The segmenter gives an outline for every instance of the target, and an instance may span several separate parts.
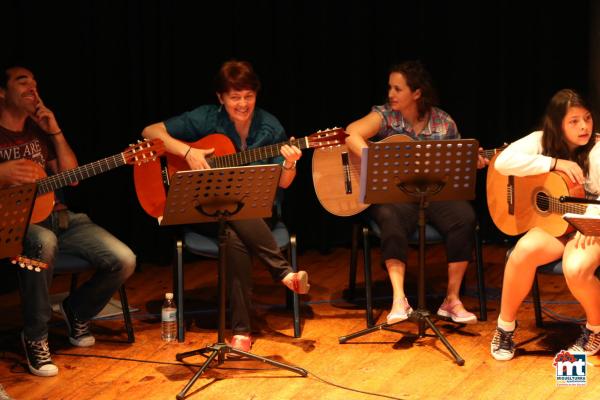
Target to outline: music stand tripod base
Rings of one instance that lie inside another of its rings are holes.
[[[226,361],[225,354],[231,353],[285,369],[305,377],[308,373],[304,369],[289,365],[231,347],[224,341],[226,298],[226,262],[225,258],[227,235],[225,227],[227,221],[242,219],[263,218],[270,217],[282,167],[276,164],[187,171],[180,171],[172,175],[161,225],[170,225],[219,222],[218,286],[219,290],[219,321],[217,342],[212,345],[186,352],[177,354],[176,359],[181,362],[185,358],[197,355],[207,356],[206,361],[175,398],[183,399],[188,391],[215,359],[219,365]]]
[[[478,141],[471,139],[464,140],[443,140],[373,143],[363,150],[361,164],[360,201],[366,204],[378,204],[407,202],[419,204],[418,218],[419,242],[418,308],[410,314],[408,321],[418,323],[418,337],[425,336],[426,329],[430,328],[446,347],[460,366],[464,365],[464,360],[456,351],[430,319],[430,314],[425,305],[425,211],[429,201],[460,200],[469,200],[475,197],[476,164],[478,155]],[[404,321],[391,324],[383,323],[339,338],[339,343],[345,343],[350,340],[378,330],[389,330],[391,326]],[[366,277],[365,281],[368,285],[371,280]]]

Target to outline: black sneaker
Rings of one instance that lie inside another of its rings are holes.
[[[494,336],[492,340],[490,349],[492,355],[496,360],[505,361],[511,360],[514,356],[515,352],[515,345],[513,339],[514,333],[515,331],[508,332],[497,326]],[[516,331],[516,325],[515,328]]]
[[[66,305],[66,299],[60,303],[60,310],[67,324],[69,340],[74,346],[83,347],[89,347],[95,345],[95,339],[90,330],[90,321],[86,321],[84,322],[77,319],[71,311],[68,305]]]
[[[582,333],[573,345],[569,347],[567,351],[571,353],[584,353],[588,356],[596,354],[600,349],[600,333],[595,333],[589,329],[584,325],[582,328]]]
[[[52,361],[48,343],[47,337],[37,341],[33,341],[26,338],[23,332],[21,334],[21,339],[25,352],[30,372],[35,375],[46,377],[58,375],[58,368]]]

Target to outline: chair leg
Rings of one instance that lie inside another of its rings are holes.
[[[124,284],[119,289],[120,298],[125,325],[127,333],[128,340],[126,341],[129,343],[134,343],[135,341],[134,333],[133,328],[130,312],[128,300]]]
[[[536,325],[538,327],[543,327],[543,322],[541,308],[541,304],[537,272],[536,272],[534,276],[534,280],[532,288],[532,295]]]
[[[299,297],[298,293],[293,292],[292,296],[293,300],[293,314],[294,322],[293,320],[294,330],[294,337],[297,338],[301,337],[300,305]],[[297,246],[296,237],[293,233],[290,237],[290,247],[291,265],[294,272],[298,272],[297,261]]]
[[[369,228],[363,226],[362,233],[363,242],[364,260],[364,272],[365,286],[366,308],[366,315],[367,327],[373,327],[374,325],[373,311],[372,288],[371,256],[370,250],[369,235]]]
[[[487,321],[487,299],[485,286],[484,271],[484,267],[480,235],[479,232],[480,229],[478,224],[475,230],[475,243],[476,257],[477,279],[479,300],[480,310],[480,321]]]
[[[356,292],[356,279],[357,267],[358,245],[358,240],[360,224],[356,223],[352,227],[351,249],[350,266],[349,270],[348,291],[348,300],[352,302],[355,298]]]
[[[177,332],[178,342],[184,342],[185,338],[184,313],[184,289],[183,284],[184,280],[183,271],[183,243],[180,239],[176,241],[175,252],[175,264],[173,268],[173,291],[175,291],[177,311]]]
[[[76,291],[77,287],[78,279],[78,273],[73,273],[71,274],[71,278],[70,289],[69,294]]]

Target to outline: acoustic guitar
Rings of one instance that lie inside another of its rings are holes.
[[[54,191],[58,189],[108,171],[123,165],[128,164],[140,165],[144,163],[152,161],[164,153],[164,143],[159,139],[145,140],[129,146],[124,152],[81,166],[47,177],[45,172],[39,164],[32,161],[31,162],[37,170],[38,181],[36,179],[37,193],[31,216],[30,223],[36,223],[45,220],[52,211],[55,200]]]
[[[313,154],[312,167],[313,182],[316,194],[322,206],[329,212],[337,216],[350,216],[360,213],[371,205],[360,202],[359,198],[360,184],[360,158],[350,151],[345,144],[331,147],[319,149]],[[396,134],[383,139],[378,143],[387,143],[413,141],[412,137],[402,134]],[[484,150],[479,153],[489,159],[503,148]]]
[[[302,150],[310,148],[318,148],[336,146],[344,143],[347,135],[342,128],[334,128],[329,130],[319,131],[308,136],[262,147],[237,152],[233,143],[226,135],[217,133],[208,135],[195,142],[183,142],[192,147],[198,149],[206,149],[213,148],[216,150],[206,159],[211,168],[226,168],[244,165],[257,161],[279,156],[281,147],[287,144],[296,146]],[[182,170],[190,170],[189,166],[183,158],[167,153],[164,165],[158,160],[134,167],[134,180],[137,196],[141,206],[150,216],[157,218],[163,215],[166,199],[166,191],[169,185],[169,179],[175,173]]]
[[[566,213],[585,214],[586,205],[573,203],[561,203],[559,200],[561,196],[585,197],[585,192],[583,186],[572,182],[566,175],[559,171],[554,171],[537,175],[523,177],[507,176],[500,173],[494,167],[497,156],[490,161],[487,176],[487,199],[489,212],[494,223],[502,232],[508,235],[519,235],[534,227],[540,227],[557,238],[573,229],[561,216]]]

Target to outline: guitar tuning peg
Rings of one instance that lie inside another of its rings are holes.
[[[41,269],[39,267],[35,267],[35,272],[41,272]]]

